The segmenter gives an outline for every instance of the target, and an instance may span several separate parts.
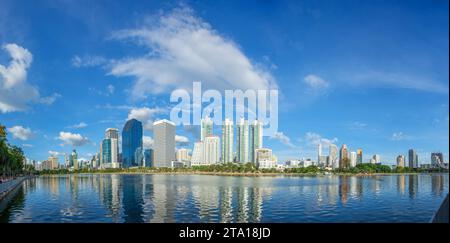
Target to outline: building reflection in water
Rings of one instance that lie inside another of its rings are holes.
[[[431,178],[431,190],[433,194],[437,196],[441,196],[444,190],[444,179],[443,175],[432,175]]]
[[[409,197],[412,199],[416,198],[418,191],[418,175],[409,175],[408,177],[409,185],[408,183]]]
[[[339,179],[339,194],[341,202],[344,206],[347,203],[348,199],[349,185],[348,180],[349,182],[349,177],[347,176],[341,176]]]
[[[397,178],[397,191],[402,195],[406,194],[405,193],[406,183],[406,176],[404,175],[398,175]]]
[[[124,175],[122,176],[123,184],[123,195],[122,202],[124,217],[124,222],[135,222],[137,223],[144,222],[143,213],[143,205],[144,203],[142,195],[143,195],[142,188],[142,176]]]

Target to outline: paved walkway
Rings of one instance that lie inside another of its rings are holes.
[[[449,195],[448,193],[442,204],[438,210],[433,217],[432,221],[430,222],[435,223],[449,223]]]
[[[27,177],[28,176],[22,176],[24,177],[19,177],[15,179],[7,181],[7,182],[0,183],[0,200],[2,200],[4,196],[5,196],[13,189],[18,185],[24,181]]]

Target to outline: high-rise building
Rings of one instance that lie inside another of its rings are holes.
[[[256,120],[250,125],[249,136],[249,159],[252,163],[256,163],[256,155],[255,150],[261,148],[263,145],[263,128],[262,130],[263,125],[261,121]]]
[[[221,156],[221,160],[224,164],[225,163],[233,162],[233,154],[234,138],[233,131],[234,131],[233,127],[233,123],[230,119],[225,119],[222,126],[222,131]]]
[[[135,119],[131,119],[126,122],[122,131],[122,164],[124,168],[139,166],[138,162],[135,159],[135,153],[137,149],[143,147],[143,130],[142,123]]]
[[[431,153],[431,166],[434,167],[439,167],[439,165],[444,163],[444,161],[443,154],[440,152],[433,152],[435,153]]]
[[[349,159],[348,150],[346,144],[343,144],[340,150],[339,164],[339,168],[348,168],[349,166]]]
[[[205,137],[208,136],[213,135],[213,121],[209,118],[211,117],[207,116],[203,119],[201,119],[201,141],[204,141]]]
[[[403,155],[398,155],[396,159],[397,165],[397,167],[405,167],[405,156]]]
[[[154,143],[154,167],[172,167],[172,161],[175,161],[175,130],[176,128],[174,123],[168,120],[164,119],[153,123]]]
[[[204,150],[203,148],[204,154],[204,164],[205,164],[209,165],[218,163],[220,158],[219,153],[219,146],[220,140],[218,136],[211,135],[207,136],[206,136],[203,142]]]
[[[204,157],[203,146],[203,142],[199,141],[194,143],[194,147],[193,152],[191,158],[191,166],[195,166],[202,165],[204,162],[203,155]]]
[[[334,169],[339,168],[338,151],[338,147],[336,145],[332,144],[330,144],[329,149],[329,166],[330,166]]]
[[[78,164],[77,153],[75,149],[73,149],[73,150],[70,157],[71,161],[71,165],[72,164],[74,169],[77,170],[79,166]]]
[[[375,154],[374,156],[373,154],[373,160],[375,164],[377,164],[381,163],[380,156],[379,154]]]
[[[50,167],[53,171],[53,169],[58,169],[59,166],[58,159],[56,156],[50,156],[48,159],[48,160],[50,163]]]
[[[360,148],[358,149],[357,150],[357,159],[356,163],[358,164],[362,164],[363,162],[363,152],[361,148]]]
[[[181,148],[176,151],[176,160],[180,162],[187,162],[189,159],[189,150],[184,148]]]
[[[112,148],[111,143],[111,139],[107,138],[103,139],[101,147],[102,165],[108,164],[107,168],[108,167],[111,167],[112,160],[111,155],[112,157],[111,148]]]
[[[152,167],[153,165],[153,160],[154,150],[152,149],[145,149],[144,152],[144,162],[143,167]]]
[[[120,138],[118,136],[118,129],[114,128],[107,128],[105,132],[105,138],[112,138],[116,139]]]
[[[248,127],[248,121],[243,118],[241,118],[237,126],[237,158],[238,162],[242,163],[246,163],[249,162],[248,151],[248,134],[249,136]]]
[[[110,167],[114,168],[118,168],[120,167],[119,160],[119,150],[118,137],[119,139],[118,133],[118,129],[114,128],[107,128],[105,132],[105,139],[110,139],[109,145],[110,147],[108,148],[110,155],[108,156],[110,160],[104,163],[110,163]]]
[[[415,151],[414,149],[409,149],[408,154],[408,159],[409,167],[412,168],[418,168],[418,156]]]
[[[353,151],[350,154],[350,167],[355,167],[357,164],[357,153]]]
[[[263,148],[259,148],[261,149],[256,149],[256,164],[259,169],[264,169],[275,168],[277,163],[276,159],[272,153],[272,151],[271,149]]]

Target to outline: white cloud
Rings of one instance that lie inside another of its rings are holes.
[[[144,148],[152,148],[154,143],[154,142],[153,138],[152,138],[148,136],[143,136],[143,144]]]
[[[23,147],[35,147],[31,144],[22,144]]]
[[[344,80],[352,85],[359,86],[390,87],[394,87],[407,89],[411,89],[430,92],[439,93],[443,93],[448,94],[448,85],[436,81],[429,77],[425,77],[420,75],[415,75],[398,72],[389,72],[367,69],[363,69],[365,70],[360,70],[354,73],[346,73],[342,75],[343,80]]]
[[[53,151],[51,150],[47,152],[52,156],[56,156],[55,157],[64,155],[65,154],[57,151]]]
[[[71,60],[72,67],[73,66],[77,68],[86,67],[91,67],[100,66],[108,62],[109,61],[105,58],[100,56],[92,55],[85,55],[82,57],[75,55]]]
[[[25,128],[21,126],[14,126],[6,129],[12,134],[13,138],[18,139],[25,141],[29,139],[33,136],[33,133],[30,128]]]
[[[393,141],[399,141],[409,139],[408,135],[407,137],[403,132],[394,132],[391,137],[390,139]]]
[[[49,105],[53,104],[56,100],[57,99],[62,97],[63,96],[58,93],[55,93],[51,95],[52,96],[42,97],[40,98],[39,102],[43,104]]]
[[[179,135],[176,135],[175,138],[175,142],[180,145],[188,145],[189,143],[189,139],[187,137]]]
[[[132,108],[129,113],[128,116],[127,120],[135,118],[143,123],[143,128],[146,130],[151,131],[153,127],[153,120],[155,115],[159,113],[163,113],[167,112],[163,109],[159,108],[154,108],[143,107],[139,108]]]
[[[85,122],[81,122],[79,123],[68,127],[70,128],[74,128],[75,129],[87,127],[87,124]]]
[[[66,132],[60,132],[59,135],[58,139],[64,142],[62,143],[74,146],[81,146],[85,144],[89,141],[87,137],[83,137],[82,135],[74,133]]]
[[[114,95],[115,87],[113,85],[109,84],[107,87],[107,89],[108,93],[112,95],[113,93]]]
[[[315,146],[319,144],[319,143],[322,144],[322,147],[328,147],[329,145],[337,143],[338,139],[336,137],[331,139],[325,138],[320,135],[316,133],[311,132],[307,132],[305,136],[306,141],[308,142],[310,146]]]
[[[363,129],[367,127],[367,124],[357,121],[353,122],[349,124],[349,129],[354,130],[359,130]]]
[[[292,148],[293,148],[297,147],[293,144],[291,142],[290,138],[287,136],[282,132],[276,132],[274,136],[270,137],[270,139],[274,139],[279,141],[284,144]]]
[[[233,88],[248,89],[263,89],[276,88],[277,84],[270,72],[250,60],[234,42],[222,36],[207,23],[195,16],[192,10],[187,8],[176,9],[168,14],[159,16],[156,21],[147,21],[144,25],[134,29],[127,29],[113,33],[112,38],[120,40],[132,40],[148,49],[148,52],[139,57],[127,58],[113,62],[110,68],[110,74],[118,77],[127,76],[135,77],[135,82],[131,91],[134,98],[144,98],[148,95],[162,93],[177,88],[192,89],[192,81],[202,81],[203,88],[207,89],[212,88],[221,90]]]
[[[309,74],[304,78],[304,82],[307,84],[310,89],[317,90],[323,90],[328,88],[329,87],[329,83],[318,76],[313,74]]]
[[[49,105],[53,103],[60,95],[56,93],[48,97],[41,97],[37,88],[26,82],[27,76],[27,70],[31,65],[33,58],[32,54],[26,49],[16,44],[6,44],[1,47],[10,55],[11,59],[10,63],[6,66],[0,64],[0,112],[5,113],[9,112],[22,111],[26,109],[28,103],[34,102]]]

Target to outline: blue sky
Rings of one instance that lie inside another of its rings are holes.
[[[429,162],[430,152],[443,151],[448,162],[449,118],[448,1],[173,1],[22,1],[0,0],[0,122],[8,128],[8,141],[23,147],[28,158],[45,160],[51,154],[60,154],[76,148],[82,158],[88,158],[99,149],[98,145],[108,127],[122,128],[127,117],[136,117],[146,124],[144,141],[148,146],[152,143],[151,120],[169,117],[171,90],[188,86],[195,78],[208,87],[218,89],[278,86],[280,92],[278,133],[273,137],[264,137],[265,146],[273,149],[280,161],[305,157],[316,158],[315,145],[334,143],[340,147],[345,142],[352,151],[362,147],[365,162],[375,153],[380,154],[383,162],[392,163],[398,154],[406,155],[408,148],[416,148],[422,162]],[[199,130],[177,127],[179,146],[192,147]]]

